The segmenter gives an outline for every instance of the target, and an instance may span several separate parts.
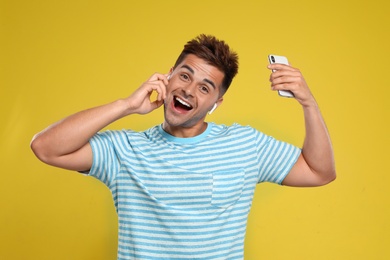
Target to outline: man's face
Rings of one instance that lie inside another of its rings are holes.
[[[190,54],[172,71],[169,83],[167,87],[167,96],[164,101],[164,110],[165,116],[164,129],[174,135],[174,131],[194,130],[194,135],[198,134],[195,130],[204,131],[204,121],[208,111],[212,108],[215,103],[220,104],[224,100],[220,96],[222,82],[225,74],[217,68],[208,64],[202,59],[194,55]]]

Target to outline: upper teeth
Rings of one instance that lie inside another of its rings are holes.
[[[192,106],[188,103],[179,98],[176,98],[177,101],[184,105],[188,107],[190,107]]]

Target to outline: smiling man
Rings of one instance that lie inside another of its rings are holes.
[[[212,65],[206,63],[205,61],[193,54],[189,54],[181,63],[177,65],[170,75],[170,83],[167,88],[167,96],[164,102],[165,106],[165,121],[163,125],[164,130],[174,136],[181,137],[190,137],[198,135],[206,129],[207,125],[205,118],[207,114],[214,106],[218,106],[223,100],[222,96],[224,92],[222,86],[222,82],[225,74],[219,69]]]
[[[33,139],[31,147],[39,159],[51,165],[85,173],[102,181],[111,190],[119,219],[118,259],[243,259],[244,242],[247,220],[255,188],[258,183],[267,182],[292,186],[321,186],[335,179],[333,153],[329,135],[317,104],[299,70],[286,65],[276,64],[268,66],[272,72],[270,78],[272,90],[291,90],[303,109],[306,129],[305,140],[302,149],[275,139],[253,128],[236,124],[229,126],[206,122],[207,115],[219,107],[223,98],[238,70],[238,57],[226,43],[211,36],[201,35],[187,43],[169,74],[154,74],[129,97],[74,114],[38,133]],[[142,132],[127,130],[98,132],[120,118],[134,114],[147,114],[162,106],[164,107],[164,122]],[[150,101],[152,92],[157,92],[156,100]]]

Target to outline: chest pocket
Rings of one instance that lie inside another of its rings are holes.
[[[226,208],[234,204],[241,196],[244,184],[244,170],[234,170],[230,171],[216,172],[211,174],[188,172],[188,171],[150,176],[142,181],[143,190],[160,206],[174,208],[179,210],[198,209],[204,209],[213,206],[213,207]]]
[[[213,181],[212,202],[211,200],[212,205],[223,208],[226,208],[234,204],[241,196],[243,191],[244,181],[244,170],[238,170],[226,171],[213,174]]]

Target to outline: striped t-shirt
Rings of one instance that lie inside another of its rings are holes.
[[[237,124],[230,126],[208,123],[207,130],[198,136],[190,138],[180,138],[169,135],[159,125],[142,132],[128,130],[118,131],[106,131],[95,135],[90,141],[93,152],[93,164],[89,174],[105,183],[111,190],[119,220],[118,259],[243,259],[244,242],[247,220],[256,184],[262,182],[271,182],[280,184],[296,161],[300,153],[300,149],[292,145],[274,139],[248,126],[244,127]]]

